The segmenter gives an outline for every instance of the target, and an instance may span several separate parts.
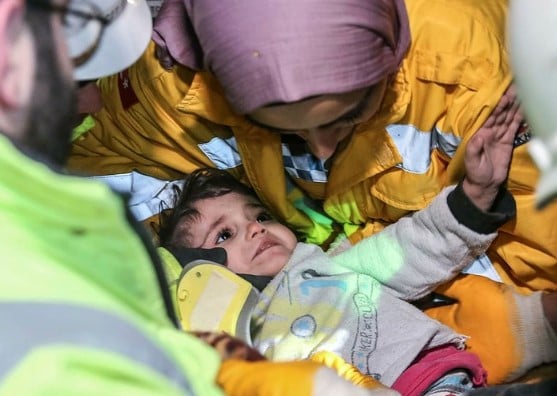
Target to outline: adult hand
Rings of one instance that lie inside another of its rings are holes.
[[[472,202],[481,210],[488,211],[491,207],[498,193],[500,186],[506,181],[512,156],[514,138],[523,119],[523,115],[516,96],[516,89],[512,84],[502,97],[496,107],[483,125],[468,142],[465,155],[465,164],[466,174],[463,184],[463,190]]]

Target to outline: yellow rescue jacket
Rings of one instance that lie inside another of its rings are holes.
[[[153,43],[136,64],[124,72],[100,81],[106,108],[95,115],[96,127],[75,142],[69,165],[71,169],[94,174],[116,174],[134,170],[163,179],[179,178],[197,168],[207,166],[227,169],[254,187],[261,199],[308,242],[327,243],[342,229],[353,243],[376,232],[410,212],[424,208],[447,185],[456,183],[462,177],[465,142],[479,129],[512,81],[505,41],[506,1],[473,1],[407,0],[412,39],[411,47],[399,71],[393,78],[378,115],[357,127],[350,141],[340,148],[327,166],[304,155],[297,155],[280,136],[255,126],[231,110],[218,83],[210,73],[193,71],[180,66],[165,71],[157,62]],[[557,290],[557,209],[553,206],[540,213],[534,209],[534,189],[539,175],[523,144],[515,148],[508,185],[517,202],[517,220],[504,225],[488,254],[502,280],[528,290]]]

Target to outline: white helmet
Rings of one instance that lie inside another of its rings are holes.
[[[66,18],[65,34],[70,56],[75,59],[82,57],[85,61],[77,64],[74,70],[74,79],[79,80],[91,80],[121,71],[137,60],[146,48],[152,34],[152,15],[146,0],[70,0],[67,8],[88,14],[94,14],[100,16],[99,20],[90,20],[85,23],[83,18],[69,13]],[[102,30],[102,35],[97,39]]]
[[[536,194],[536,204],[540,207],[549,202],[557,195],[557,41],[555,37],[555,30],[557,26],[557,3],[552,0],[511,0],[508,24],[509,47],[512,66],[519,97],[523,106],[528,122],[531,126],[534,136],[529,145],[529,152],[541,171],[541,177],[538,183]]]

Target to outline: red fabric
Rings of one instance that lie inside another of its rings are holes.
[[[436,381],[449,372],[459,369],[467,370],[470,374],[473,384],[476,386],[486,386],[487,373],[481,364],[480,360],[475,354],[459,349],[452,345],[447,345],[422,352],[394,383],[392,387],[404,396],[418,396],[426,390]]]
[[[128,70],[126,69],[118,74],[118,83],[119,93],[123,109],[126,110],[133,105],[139,102],[139,101],[129,79]]]

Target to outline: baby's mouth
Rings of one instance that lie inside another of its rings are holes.
[[[254,255],[254,258],[258,256],[265,251],[270,248],[278,244],[273,241],[269,240],[263,240],[259,245]]]

